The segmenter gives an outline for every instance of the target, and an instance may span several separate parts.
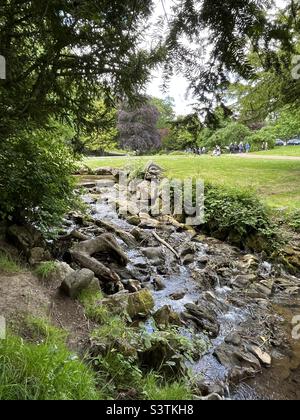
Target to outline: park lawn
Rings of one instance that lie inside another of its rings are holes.
[[[276,156],[283,156],[300,157],[300,146],[283,146],[281,147],[276,147],[273,149],[267,151],[253,152],[253,154],[265,155]]]
[[[150,161],[154,161],[165,169],[167,177],[174,178],[183,179],[187,177],[196,177],[221,185],[232,187],[242,188],[256,192],[266,203],[273,207],[294,209],[300,207],[300,161],[269,160],[257,159],[248,159],[226,156],[220,158],[216,158],[209,156],[198,156],[188,155],[186,156],[156,155],[151,157],[93,158],[86,159],[84,163],[95,170],[96,167],[107,166],[118,168],[144,165]]]

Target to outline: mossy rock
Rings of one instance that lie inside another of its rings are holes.
[[[151,292],[147,289],[143,289],[138,292],[134,293],[128,295],[128,302],[127,309],[128,315],[132,318],[134,318],[140,316],[146,316],[150,314],[150,313],[153,309],[155,305],[155,303]]]
[[[143,289],[139,291],[134,293],[126,293],[123,291],[102,300],[99,304],[105,305],[110,309],[113,314],[117,315],[128,314],[131,319],[148,316],[151,312],[155,305],[153,297],[151,293],[148,289]]]

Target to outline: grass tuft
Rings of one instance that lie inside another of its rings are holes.
[[[42,262],[36,269],[35,272],[37,276],[43,280],[48,280],[51,275],[51,274],[55,272],[56,268],[56,263],[53,261]]]
[[[68,350],[62,337],[61,332],[52,327],[46,327],[44,321],[36,321],[36,325],[44,337],[44,341],[37,344],[23,340],[22,338],[10,335],[4,340],[0,341],[0,400],[97,400],[102,398],[96,387],[96,381],[93,371]]]
[[[18,273],[22,271],[22,270],[18,262],[13,259],[12,257],[5,253],[1,252],[0,253],[0,272],[9,273]]]

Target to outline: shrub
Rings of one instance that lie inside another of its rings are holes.
[[[232,189],[206,184],[205,189],[205,223],[203,227],[208,233],[222,240],[227,240],[233,244],[242,248],[248,248],[254,251],[265,251],[272,252],[277,246],[280,240],[276,226],[272,221],[271,215],[269,211],[254,194],[247,191]]]
[[[12,219],[17,222],[27,221],[36,223],[45,230],[49,226],[58,223],[67,210],[71,209],[75,201],[73,190],[74,182],[71,176],[74,170],[74,161],[64,142],[66,138],[65,132],[56,126],[46,130],[24,131],[15,136],[2,140],[0,155],[0,219]]]
[[[210,137],[206,144],[210,147],[214,147],[217,145],[224,147],[228,146],[232,143],[237,143],[244,142],[247,137],[251,134],[251,130],[246,126],[240,123],[233,122],[229,124],[225,127],[218,130]]]

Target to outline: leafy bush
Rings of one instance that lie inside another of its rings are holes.
[[[74,170],[74,161],[68,149],[65,145],[66,132],[57,125],[46,130],[25,131],[2,141],[0,155],[0,219],[13,219],[18,222],[26,220],[37,223],[46,230],[47,226],[57,223],[65,212],[73,206],[75,201],[73,190],[74,182],[71,176]]]
[[[61,333],[52,328],[47,333],[44,329],[43,339],[39,344],[28,342],[16,336],[9,335],[6,340],[0,340],[0,400],[95,400],[100,399],[101,395],[96,388],[95,378],[93,372],[73,354],[68,351],[61,337]]]
[[[233,122],[222,128],[216,131],[209,139],[205,144],[210,147],[214,147],[217,145],[224,147],[228,146],[232,143],[237,143],[244,142],[245,140],[251,133],[250,129],[246,126],[240,123]]]
[[[226,188],[206,184],[205,191],[205,223],[203,227],[208,233],[222,240],[227,240],[237,246],[244,248],[248,248],[255,251],[271,251],[278,245],[279,237],[276,227],[272,221],[271,216],[268,210],[255,195],[246,191]]]
[[[252,145],[252,149],[255,150],[261,150],[264,142],[267,142],[269,148],[274,148],[276,138],[278,138],[272,127],[265,127],[260,130],[253,133],[246,138],[246,142],[247,141]]]

